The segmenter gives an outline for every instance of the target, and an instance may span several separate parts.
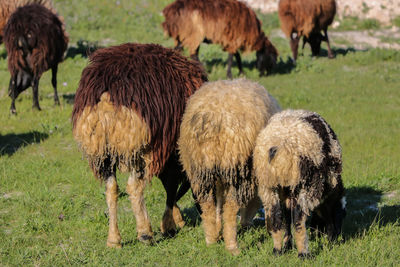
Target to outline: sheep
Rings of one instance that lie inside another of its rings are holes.
[[[83,71],[76,94],[72,115],[73,135],[84,153],[95,176],[105,183],[107,204],[109,211],[109,231],[107,241],[108,247],[121,247],[121,238],[117,223],[117,208],[118,187],[116,177],[116,168],[123,172],[129,171],[130,175],[126,187],[136,219],[136,227],[139,241],[150,244],[154,238],[145,204],[143,193],[147,183],[149,183],[154,175],[160,178],[167,192],[167,206],[162,219],[161,230],[164,234],[168,234],[175,229],[176,224],[182,228],[184,222],[175,200],[178,185],[185,177],[176,152],[176,143],[181,120],[188,97],[194,93],[207,78],[203,69],[199,63],[190,61],[175,51],[155,44],[143,44],[128,43],[97,50],[90,57],[90,63]]]
[[[290,44],[293,56],[294,62],[296,62],[297,58],[299,40],[303,35],[303,50],[306,42],[310,43],[313,56],[319,56],[321,41],[326,41],[328,49],[328,57],[333,58],[334,56],[331,50],[327,31],[328,26],[332,24],[336,11],[336,5],[335,0],[280,0],[278,10],[282,30],[289,39],[290,37]],[[321,33],[322,30],[324,33],[324,37]]]
[[[189,100],[182,121],[178,143],[181,162],[190,182],[192,190],[200,205],[202,212],[201,216],[207,245],[214,243],[218,240],[221,229],[221,214],[224,221],[223,236],[227,250],[236,255],[240,253],[236,238],[236,215],[240,207],[245,208],[248,203],[252,204],[257,197],[255,180],[252,174],[252,153],[258,133],[266,124],[270,116],[280,110],[278,103],[263,87],[256,83],[243,79],[220,81],[205,83]],[[247,214],[246,218],[252,218]]]
[[[8,66],[11,76],[9,87],[9,95],[12,99],[10,110],[12,114],[16,114],[15,100],[19,94],[30,86],[32,86],[33,92],[33,108],[40,110],[38,95],[38,90],[39,80],[43,73],[49,69],[52,69],[52,85],[54,89],[54,98],[55,104],[59,105],[59,100],[57,92],[57,75],[58,65],[63,59],[63,55],[67,48],[68,38],[62,28],[62,21],[48,9],[42,5],[36,4],[30,4],[19,8],[12,14],[7,23],[4,32],[4,40],[8,55]]]
[[[239,51],[246,52],[256,51],[257,61],[256,65],[260,72],[260,76],[264,75],[265,71],[269,72],[276,63],[278,52],[261,29],[261,23],[257,18],[255,12],[248,7],[244,3],[234,0],[205,0],[201,1],[193,0],[177,0],[164,8],[163,13],[166,19],[162,24],[165,34],[175,39],[175,48],[180,50],[184,47],[188,48],[192,58],[198,60],[199,47],[202,42],[219,44],[229,53],[228,62],[227,77],[232,79],[231,67],[234,54],[236,59],[239,70],[239,75],[243,73],[241,59]]]
[[[267,126],[260,133],[257,139],[254,151],[254,162],[253,169],[258,182],[258,194],[262,201],[266,214],[266,225],[273,238],[274,246],[273,253],[280,254],[291,247],[291,236],[290,227],[292,223],[295,228],[295,239],[299,257],[305,257],[309,255],[307,234],[305,225],[307,216],[312,215],[311,227],[316,228],[327,233],[329,240],[335,240],[341,232],[342,223],[346,212],[345,193],[341,176],[342,166],[341,147],[336,135],[327,122],[318,113],[302,110],[286,110],[271,116]]]
[[[3,35],[3,31],[6,24],[8,20],[11,15],[17,8],[22,6],[37,3],[35,4],[40,4],[44,6],[50,10],[55,14],[57,14],[53,6],[53,4],[51,0],[2,0],[0,3],[0,44],[2,43]],[[63,17],[59,16],[60,20],[64,23]],[[63,28],[65,31],[65,27],[63,23]]]

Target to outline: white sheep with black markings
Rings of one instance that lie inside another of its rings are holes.
[[[274,244],[274,253],[280,254],[291,247],[291,236],[290,227],[293,222],[295,229],[295,239],[299,257],[309,256],[306,226],[307,216],[312,215],[311,227],[327,233],[330,240],[336,239],[341,232],[342,223],[346,213],[345,206],[344,188],[341,177],[342,165],[341,147],[335,134],[327,122],[318,113],[302,110],[286,110],[272,116],[267,125],[259,134],[254,151],[254,172],[258,182],[258,191],[266,212],[266,225],[273,238]]]
[[[214,243],[219,240],[223,217],[224,223],[223,235],[227,250],[236,255],[240,252],[236,241],[236,216],[239,209],[256,203],[257,193],[255,179],[252,173],[252,155],[258,133],[264,128],[269,118],[281,109],[275,99],[269,95],[265,88],[256,83],[243,79],[229,81],[220,81],[205,83],[189,99],[182,121],[178,143],[182,163],[190,181],[192,190],[202,209],[202,217],[207,245]],[[255,207],[250,207],[242,212],[242,222],[246,223],[252,216]]]

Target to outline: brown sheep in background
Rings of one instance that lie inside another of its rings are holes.
[[[265,88],[256,83],[243,79],[229,81],[220,81],[205,83],[189,100],[182,121],[180,135],[178,142],[181,161],[190,181],[192,190],[198,201],[202,211],[201,215],[207,244],[215,243],[219,238],[223,217],[224,223],[223,235],[226,247],[231,253],[236,255],[240,252],[236,238],[236,216],[239,209],[254,204],[253,200],[257,197],[255,178],[252,174],[252,155],[258,133],[265,127],[269,118],[281,109],[275,99],[269,95]],[[242,222],[253,218],[244,211],[245,216],[241,218]],[[248,212],[253,215],[252,211]]]
[[[3,31],[6,24],[11,15],[17,8],[25,5],[34,4],[39,4],[44,6],[55,14],[57,14],[53,6],[53,4],[51,0],[1,0],[0,3],[0,44],[2,43],[3,35]],[[60,21],[63,23],[63,28],[65,34],[65,30],[64,21],[63,17],[59,16]]]
[[[111,247],[121,247],[121,238],[117,223],[117,209],[118,187],[116,177],[116,168],[131,172],[126,190],[129,194],[136,220],[136,227],[139,240],[146,243],[152,241],[153,234],[143,195],[147,183],[156,175],[160,178],[167,192],[167,205],[161,225],[161,231],[168,234],[175,229],[177,223],[181,227],[185,224],[175,200],[179,183],[186,178],[179,163],[176,151],[176,143],[182,116],[188,99],[207,79],[201,65],[197,62],[188,60],[176,51],[152,44],[126,44],[97,50],[90,57],[90,63],[83,71],[76,94],[72,116],[74,137],[85,154],[96,177],[106,183],[106,199],[109,211],[109,230],[107,245]]]
[[[300,39],[303,35],[303,49],[306,42],[310,43],[313,56],[319,56],[321,41],[326,41],[328,48],[328,57],[333,58],[334,56],[331,50],[327,32],[328,26],[332,24],[336,11],[336,5],[335,0],[280,0],[278,11],[282,30],[289,39],[294,61],[297,61],[298,47]],[[324,33],[324,37],[321,33],[322,30]]]
[[[18,8],[11,16],[7,22],[4,32],[4,40],[8,55],[8,66],[11,76],[9,88],[9,94],[12,100],[10,109],[11,113],[16,113],[15,100],[19,94],[30,86],[32,86],[33,92],[33,108],[40,110],[38,95],[38,90],[39,80],[45,71],[52,68],[52,83],[54,90],[54,102],[59,105],[59,101],[57,91],[57,75],[58,65],[63,59],[64,54],[67,48],[68,38],[63,30],[62,23],[58,17],[48,9],[42,5],[36,4],[32,4]]]
[[[257,66],[262,76],[266,70],[269,72],[276,63],[278,52],[262,31],[260,22],[257,18],[255,12],[248,7],[244,3],[234,0],[177,0],[164,8],[163,13],[166,21],[162,23],[165,33],[174,38],[176,49],[188,48],[191,58],[198,60],[199,47],[202,42],[218,44],[222,46],[223,50],[229,52],[227,76],[232,79],[231,68],[233,59],[233,55],[235,55],[239,71],[239,75],[243,73],[239,51],[246,52],[257,51]]]
[[[306,223],[307,216],[312,215],[311,228],[327,233],[330,241],[337,238],[341,232],[342,222],[346,214],[344,190],[341,174],[342,170],[342,160],[341,147],[336,135],[327,122],[319,115],[313,112],[302,110],[286,110],[271,116],[267,126],[260,133],[257,139],[254,151],[254,172],[257,178],[259,195],[265,208],[267,229],[271,233],[274,243],[274,252],[278,255],[291,247],[291,222],[295,229],[295,239],[299,257],[309,256]]]

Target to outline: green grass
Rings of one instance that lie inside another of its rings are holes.
[[[18,116],[9,116],[10,99],[7,95],[9,77],[4,46],[0,47],[0,266],[20,266],[25,264],[39,266],[82,265],[220,266],[298,265],[325,266],[351,265],[366,266],[396,266],[400,257],[400,146],[400,96],[399,92],[400,52],[389,50],[356,51],[350,48],[346,50],[336,48],[337,59],[328,60],[324,49],[321,57],[313,59],[307,46],[299,57],[297,66],[293,67],[288,60],[290,53],[288,41],[279,37],[271,39],[280,53],[280,61],[274,75],[260,78],[254,66],[255,52],[243,57],[246,77],[259,82],[286,108],[303,108],[318,112],[329,122],[337,134],[343,148],[343,176],[348,198],[348,213],[344,226],[344,243],[330,244],[324,239],[310,241],[310,249],[314,257],[305,261],[299,260],[294,250],[280,257],[272,256],[272,240],[267,233],[262,221],[257,220],[256,227],[239,234],[239,242],[242,252],[237,258],[226,253],[223,242],[206,248],[203,232],[190,193],[179,202],[187,224],[174,238],[165,239],[160,235],[159,225],[164,208],[165,192],[159,180],[155,178],[146,191],[146,201],[157,243],[149,247],[136,241],[135,222],[127,196],[121,193],[118,210],[119,225],[123,239],[123,249],[117,250],[105,247],[108,220],[103,186],[96,181],[72,138],[70,117],[73,98],[83,68],[88,64],[86,56],[87,49],[127,42],[152,42],[172,47],[172,40],[164,37],[160,24],[163,20],[161,9],[171,1],[163,0],[114,1],[98,0],[58,0],[55,5],[65,18],[71,40],[68,58],[59,66],[58,78],[61,107],[53,107],[50,71],[45,73],[40,82],[40,96],[41,112],[31,111],[32,95],[30,88],[16,100]],[[226,79],[226,54],[217,45],[201,45],[200,58],[208,71],[210,80]],[[277,18],[272,15],[261,18],[265,32],[277,27]],[[121,192],[125,191],[127,174],[118,175]],[[233,75],[237,77],[237,69],[233,68]]]
[[[362,19],[355,17],[353,17],[349,16],[351,17],[346,17],[341,20],[340,21],[340,26],[333,30],[338,31],[359,30],[375,30],[380,29],[381,25],[379,21],[375,19]]]

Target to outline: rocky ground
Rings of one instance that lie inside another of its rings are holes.
[[[369,19],[375,19],[386,25],[390,24],[392,20],[400,15],[400,0],[336,0],[338,9],[338,15],[340,19],[346,16],[351,16],[358,17],[362,19],[368,18]],[[241,0],[248,3],[252,7],[256,9],[260,9],[262,12],[269,13],[277,11],[278,5],[279,0]]]
[[[376,47],[385,48],[400,49],[400,28],[395,26],[393,21],[400,18],[400,0],[336,0],[337,6],[337,16],[331,28],[339,28],[344,17],[356,17],[361,20],[366,19],[373,19],[378,21],[383,28],[378,30],[346,31],[341,31],[331,32],[330,35],[333,44],[340,47],[347,47],[350,45],[357,49],[366,49],[371,47],[376,48]],[[242,0],[254,9],[258,9],[265,13],[270,13],[277,12],[279,0]],[[283,32],[275,32],[272,34],[283,35]]]

